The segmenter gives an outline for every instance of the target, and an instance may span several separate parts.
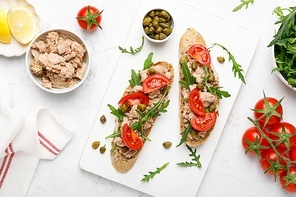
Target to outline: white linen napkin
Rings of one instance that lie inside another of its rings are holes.
[[[69,125],[57,114],[49,109],[42,107],[36,108],[26,119],[21,115],[11,108],[11,101],[8,100],[10,94],[7,87],[5,87],[4,82],[0,80],[0,197],[21,197],[26,196],[26,194],[38,165],[39,159],[47,159],[54,160],[67,144],[73,135],[74,129]]]

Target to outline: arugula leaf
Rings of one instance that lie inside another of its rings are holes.
[[[188,89],[190,89],[189,86],[195,84],[196,82],[196,78],[190,74],[190,71],[188,67],[186,62],[182,62],[182,72],[184,76],[184,80],[180,80],[179,83],[184,87]]]
[[[144,63],[144,70],[150,68],[153,64],[152,59],[153,55],[152,51],[148,56]]]
[[[161,111],[162,113],[166,112],[166,108],[168,107],[170,101],[168,100],[167,99],[166,103],[164,99],[167,94],[168,90],[168,86],[160,100],[156,103],[154,103],[153,107],[147,111],[144,112],[144,113],[137,110],[138,114],[139,112],[140,120],[132,124],[131,128],[133,129],[131,130],[136,130],[140,131],[142,136],[144,136],[144,134],[142,132],[142,125],[150,119],[155,117],[160,116]]]
[[[296,59],[296,41],[295,37],[296,33],[296,7],[284,8],[278,7],[274,9],[274,13],[278,15],[279,19],[275,24],[280,24],[279,30],[278,30],[273,39],[268,46],[269,47],[274,45],[274,49],[275,59],[277,66],[277,68],[273,69],[272,72],[278,70],[281,74],[292,87],[296,87],[296,73],[295,69]],[[286,11],[288,12],[285,16],[284,13]]]
[[[142,49],[144,45],[144,36],[142,36],[142,42],[140,46],[138,48],[134,49],[132,48],[134,47],[130,46],[130,51],[127,50],[127,49],[120,46],[118,46],[119,50],[123,53],[127,53],[133,55],[134,55],[142,50]]]
[[[245,6],[247,10],[249,4],[252,3],[253,5],[254,1],[255,0],[241,0],[241,4],[240,4],[233,9],[232,11],[235,12],[241,9]]]
[[[231,62],[233,63],[232,70],[234,74],[234,76],[235,78],[237,74],[238,76],[238,77],[245,85],[246,83],[243,73],[244,72],[241,65],[237,63],[233,55],[232,54],[227,48],[220,44],[216,43],[215,43],[209,48],[213,48],[215,46],[219,46],[224,50],[226,51],[229,57],[229,61],[233,61]]]
[[[141,76],[135,72],[136,71],[132,69],[131,72],[131,79],[129,81],[130,85],[132,86],[130,87],[135,87],[137,85],[141,85]]]
[[[181,131],[182,137],[179,143],[176,147],[178,147],[182,145],[184,143],[185,143],[188,136],[188,134],[192,132],[192,128],[189,122],[184,123],[188,125],[182,133]]]
[[[206,87],[208,91],[212,93],[217,95],[221,100],[223,96],[224,97],[226,98],[232,96],[226,91],[220,90],[221,87],[211,87],[207,85],[207,84],[206,82]]]
[[[189,161],[181,162],[180,162],[176,164],[182,167],[190,167],[194,166],[200,168],[202,168],[202,165],[199,159],[200,159],[200,155],[197,156],[196,153],[196,149],[194,150],[187,145],[186,146],[190,152],[189,156],[192,157],[192,161],[188,162]]]
[[[157,167],[155,171],[151,172],[150,170],[147,175],[146,173],[144,176],[145,177],[140,180],[144,182],[149,182],[149,180],[153,178],[156,174],[158,174],[165,168],[169,165],[169,162],[168,162],[164,164],[160,167]]]
[[[117,130],[113,130],[115,131],[110,135],[106,136],[105,139],[113,138],[121,136],[121,132],[120,131],[121,127],[119,126]]]
[[[122,122],[124,117],[125,117],[124,113],[120,110],[115,108],[116,107],[111,106],[113,105],[108,104],[108,106],[111,111],[110,113],[117,117],[119,122]]]
[[[273,12],[275,14],[279,17],[279,20],[274,24],[281,24],[279,29],[275,35],[274,34],[274,39],[269,43],[268,47],[269,47],[275,44],[282,39],[286,37],[289,37],[289,35],[292,30],[293,33],[293,29],[295,26],[296,8],[296,7],[285,8],[277,7],[276,7]],[[287,11],[290,12],[286,15],[284,15],[283,11]],[[294,31],[295,33],[295,28]],[[294,37],[295,39],[295,34]]]

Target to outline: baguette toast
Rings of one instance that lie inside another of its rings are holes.
[[[145,94],[150,101],[143,106],[142,103],[134,102],[137,99],[128,101],[128,108],[126,107],[127,102],[119,102],[118,106],[118,110],[122,111],[124,115],[122,122],[117,118],[115,121],[115,127],[114,132],[121,133],[112,139],[111,146],[113,147],[111,153],[111,160],[112,164],[117,171],[121,173],[125,173],[129,171],[134,165],[151,130],[156,119],[160,114],[155,114],[156,116],[149,117],[147,120],[143,121],[140,127],[134,130],[132,129],[128,130],[137,135],[137,139],[142,141],[142,146],[135,148],[126,142],[123,132],[128,124],[129,128],[133,128],[135,123],[139,122],[141,118],[139,114],[139,110],[144,115],[148,113],[152,114],[151,110],[156,107],[157,103],[160,103],[159,108],[164,102],[169,102],[168,98],[168,94],[173,82],[174,76],[174,72],[173,68],[171,64],[167,62],[162,61],[154,64],[149,68],[141,70],[136,75],[142,79],[140,85],[136,85],[133,87],[130,85],[126,88],[123,94],[123,99],[132,94],[138,92]],[[168,83],[161,88],[152,90],[148,90],[144,87],[146,83],[145,81],[151,76],[156,76],[158,75],[162,75],[168,79]],[[139,104],[141,106],[139,109]]]
[[[218,76],[210,60],[210,55],[206,47],[206,42],[201,34],[193,28],[188,28],[185,33],[181,36],[179,44],[179,62],[180,84],[180,92],[179,96],[180,110],[180,130],[182,138],[186,144],[191,147],[196,147],[202,144],[207,140],[215,126],[218,115],[218,111],[220,103],[220,97],[213,91],[209,91],[213,88],[219,88],[219,81]],[[192,50],[193,46],[198,47],[204,51],[207,55],[203,58],[204,53],[196,56],[192,55]],[[194,79],[188,86],[182,85],[182,81],[186,83],[190,77]],[[188,67],[188,73],[185,72],[183,66]],[[195,91],[195,97],[189,95]]]

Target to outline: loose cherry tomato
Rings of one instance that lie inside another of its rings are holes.
[[[102,28],[100,25],[102,18],[102,13],[103,11],[100,12],[96,7],[92,6],[88,5],[90,6],[86,6],[80,9],[78,13],[76,18],[79,25],[82,28],[89,31],[89,30],[93,30],[97,28],[98,27],[102,29]]]
[[[292,193],[296,193],[296,167],[290,167],[289,169],[289,173],[287,176],[287,172],[286,172],[280,176],[280,183],[284,190],[286,190],[288,192]]]
[[[123,104],[125,103],[129,105],[129,106],[141,103],[142,104],[148,105],[149,103],[149,99],[144,93],[140,92],[133,92],[135,93],[131,93],[126,95],[122,97],[118,103],[119,104]]]
[[[209,113],[205,113],[205,116],[198,116],[194,118],[190,121],[192,127],[196,130],[202,132],[204,132],[210,129],[215,125],[216,119],[216,114],[215,112],[211,112]]]
[[[246,142],[248,141],[252,143],[254,143],[257,138],[258,145],[265,146],[270,146],[269,142],[264,138],[263,139],[261,136],[261,134],[256,127],[249,127],[244,133],[242,137],[242,145],[245,150],[247,150],[248,149],[250,145]],[[248,154],[255,155],[255,152],[252,150],[248,152]],[[264,129],[261,130],[268,136],[268,134],[266,130]],[[262,138],[262,141],[261,140],[261,138]],[[260,140],[261,142],[260,144]]]
[[[296,162],[296,145],[292,145],[294,146],[291,146],[289,152],[288,151],[290,161]]]
[[[271,149],[267,149],[263,151],[262,150],[261,156],[262,154],[262,159],[260,159],[260,165],[264,172],[271,167],[271,162],[277,162],[277,160],[279,160],[279,164],[285,166],[287,165],[285,161],[279,156],[278,156],[274,150],[275,149],[269,148]],[[280,175],[284,173],[286,171],[283,169],[278,168],[277,170],[277,174],[275,175]],[[281,155],[286,156],[288,155],[281,149],[280,149],[278,150],[277,150]],[[274,175],[275,172],[272,169],[267,172],[266,173],[270,175]]]
[[[192,45],[187,51],[187,52],[192,58],[196,60],[202,65],[210,66],[211,62],[211,59],[210,54],[207,48],[204,46],[200,44],[194,44],[196,45]]]
[[[149,93],[151,92],[159,89],[170,83],[170,79],[161,74],[154,74],[150,75],[144,80],[143,85],[143,89],[144,93]]]
[[[265,127],[268,128],[269,128],[278,123],[281,121],[283,114],[283,110],[282,106],[278,100],[274,98],[270,97],[267,97],[263,96],[265,97],[261,99],[255,104],[254,111],[254,117],[258,120],[260,125]]]
[[[200,99],[200,94],[198,89],[196,88],[194,89],[189,93],[189,97],[188,101],[190,109],[197,115],[201,116],[205,116],[205,109],[203,103]]]
[[[143,140],[126,124],[124,124],[122,128],[121,135],[122,139],[124,143],[128,148],[133,150],[137,150],[141,148],[142,148],[143,144]]]
[[[290,147],[296,144],[296,128],[291,124],[287,122],[281,122],[275,125],[270,129],[270,133],[269,137],[273,140],[280,140],[279,135],[285,137],[283,138],[288,138],[287,134],[288,135],[292,135],[289,139]],[[286,146],[283,142],[279,144],[275,141],[274,144],[277,145],[278,148],[286,148]]]

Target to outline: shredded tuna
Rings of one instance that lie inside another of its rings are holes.
[[[84,46],[71,38],[63,34],[56,32],[49,32],[46,36],[45,40],[41,40],[33,43],[31,49],[33,60],[30,64],[30,68],[33,74],[38,77],[42,78],[42,85],[49,89],[54,88],[58,88],[60,89],[70,87],[82,80],[85,74],[87,67],[86,63],[83,61],[86,51]]]

